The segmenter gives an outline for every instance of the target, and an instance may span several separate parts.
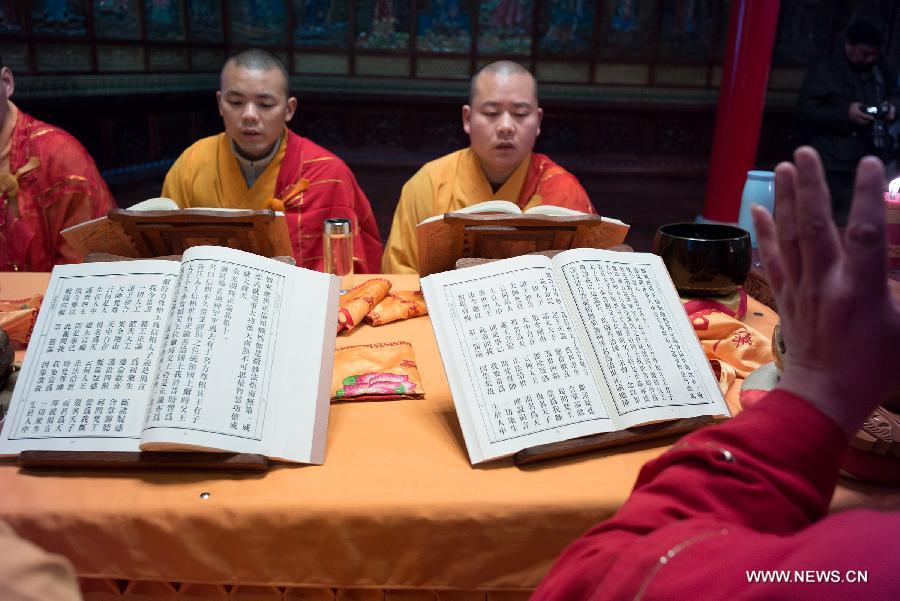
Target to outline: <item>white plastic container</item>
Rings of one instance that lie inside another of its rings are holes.
[[[757,240],[752,221],[751,208],[754,203],[765,207],[774,214],[775,199],[774,194],[774,172],[752,170],[748,172],[742,195],[738,222],[738,226],[750,233],[752,247],[757,247]]]

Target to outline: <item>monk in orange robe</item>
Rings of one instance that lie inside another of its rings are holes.
[[[55,264],[79,262],[81,257],[60,235],[61,229],[105,215],[116,204],[89,154],[76,139],[63,130],[38,120],[25,113],[9,100],[14,91],[14,77],[9,68],[4,65],[0,71],[0,271],[50,271]]]
[[[427,163],[403,186],[381,266],[384,273],[414,273],[418,271],[418,253],[415,230],[417,224],[425,219],[493,199],[507,200],[516,203],[522,211],[540,204],[559,206],[591,214],[595,212],[588,196],[575,177],[545,155],[532,152],[540,127],[543,111],[538,105],[536,81],[529,71],[515,62],[500,61],[487,65],[472,78],[469,103],[462,107],[463,128],[470,137],[471,146]]]
[[[251,49],[236,54],[225,63],[221,75],[221,88],[217,93],[219,111],[223,118],[225,132],[199,140],[186,150],[176,161],[165,178],[161,196],[173,199],[183,208],[218,207],[255,210],[274,209],[285,213],[294,257],[300,266],[321,271],[324,266],[322,233],[324,218],[349,218],[354,225],[353,251],[355,272],[379,272],[382,247],[377,225],[368,200],[345,163],[332,153],[311,141],[295,134],[285,125],[295,114],[297,100],[288,94],[288,74],[282,62],[268,51]]]

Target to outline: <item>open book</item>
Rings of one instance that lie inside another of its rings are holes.
[[[292,462],[323,463],[340,279],[236,250],[217,247],[194,247],[185,252],[182,261],[147,260],[58,266],[54,269],[0,437],[0,454],[7,455],[27,450],[72,451],[206,450],[259,454]]]
[[[512,202],[504,200],[490,200],[459,209],[453,213],[469,214],[496,213],[511,215],[531,215],[565,217],[584,216],[588,214],[571,209],[552,205],[538,205],[522,211],[519,206]],[[444,219],[444,215],[435,215],[422,221],[417,225],[421,225]],[[601,221],[627,227],[625,223],[619,220],[601,216]]]
[[[268,257],[293,255],[284,213],[267,210],[256,211],[216,207],[181,209],[173,199],[155,198],[140,202],[127,209],[113,209],[105,216],[72,226],[61,231],[63,238],[84,257],[93,251],[134,258],[150,258],[160,256],[181,254],[189,247],[202,245],[216,245],[239,249]]]
[[[660,258],[650,254],[584,249],[561,252],[552,259],[539,255],[523,256],[429,276],[421,282],[471,462],[476,463],[507,456],[527,448],[656,421],[729,414],[713,373]]]
[[[424,220],[416,226],[419,274],[423,276],[452,269],[459,258],[508,258],[538,251],[565,250],[576,247],[607,248],[622,244],[630,227],[620,220],[588,214],[558,206],[540,205],[529,208],[523,213],[516,204],[503,200],[492,200],[473,205],[447,214],[434,216]]]

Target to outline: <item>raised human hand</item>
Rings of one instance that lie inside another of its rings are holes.
[[[867,156],[858,164],[853,201],[846,230],[841,235],[831,217],[830,197],[819,156],[811,147],[800,147],[794,154],[795,164],[781,163],[775,169],[777,225],[764,207],[753,206],[753,219],[768,276],[775,292],[784,340],[790,356],[779,386],[805,398],[838,424],[848,436],[854,433],[873,409],[900,389],[900,306],[890,295],[887,283],[883,164],[876,158]]]

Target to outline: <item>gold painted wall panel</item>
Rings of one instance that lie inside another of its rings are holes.
[[[27,63],[27,55],[28,49],[26,44],[22,43],[2,43],[0,46],[0,53],[4,64],[10,68],[14,72],[23,72],[28,70]]]
[[[195,71],[201,71],[220,72],[225,60],[225,55],[224,51],[216,49],[196,49],[192,51],[192,69]]]
[[[540,81],[568,82],[579,83],[585,83],[589,82],[590,67],[588,63],[576,63],[556,61],[539,61],[536,67],[536,75]]]
[[[159,49],[151,49],[149,55],[149,68],[153,71],[183,71],[187,70],[187,52],[182,49],[174,49],[163,48]]]
[[[410,75],[410,60],[406,57],[382,56],[361,55],[356,57],[356,75],[369,75],[392,76],[405,77]]]
[[[86,45],[66,44],[36,44],[37,66],[38,71],[47,72],[82,72],[91,70],[91,62],[90,47]]]
[[[108,71],[144,71],[144,51],[143,47],[131,46],[115,46],[105,45],[103,46],[98,46],[97,52],[98,68],[101,72]]]
[[[654,84],[659,85],[688,86],[707,86],[708,66],[684,66],[658,65],[655,70],[654,77]]]
[[[769,89],[788,90],[799,90],[801,85],[804,74],[804,69],[776,69],[771,70],[769,78]]]
[[[456,79],[465,79],[469,77],[469,60],[462,58],[426,58],[418,58],[416,65],[416,73],[417,77],[429,78]]]
[[[294,72],[300,74],[349,74],[349,59],[347,55],[325,54],[294,53]]]
[[[598,63],[595,67],[595,83],[608,84],[641,85],[646,85],[649,80],[649,66],[644,64],[602,63]]]

